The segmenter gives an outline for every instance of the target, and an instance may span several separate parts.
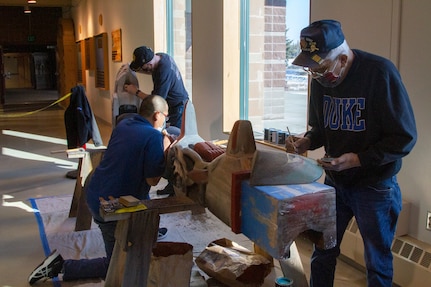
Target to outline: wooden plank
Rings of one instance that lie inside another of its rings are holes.
[[[75,188],[69,213],[69,217],[76,217],[75,227],[75,231],[89,230],[91,228],[92,220],[92,216],[87,204],[86,199],[86,194],[85,190],[82,185],[82,180],[81,173],[83,162],[83,158],[79,158],[77,177],[75,184]],[[87,150],[90,158],[93,170],[99,165],[104,155],[105,149],[95,149],[93,150]]]
[[[132,213],[129,219],[119,221],[115,233],[116,241],[107,274],[105,286],[123,286],[121,287],[147,286],[148,275],[151,260],[152,250],[157,238],[160,217],[157,210],[147,210],[145,211]]]
[[[246,179],[249,179],[251,174],[250,170],[241,171],[232,172],[231,199],[231,229],[235,234],[241,233],[241,220],[240,216],[241,212],[241,182]]]
[[[162,198],[146,200],[142,200],[139,202],[147,207],[147,210],[155,210],[160,214],[177,212],[189,210],[193,211],[199,210],[199,211],[203,208],[194,201],[189,198],[185,196],[177,196],[173,197]],[[100,214],[102,218],[106,221],[110,221],[121,220],[126,219],[130,217],[130,213],[114,213],[106,212],[102,209],[100,209]],[[146,212],[144,211],[136,211],[139,212]]]
[[[79,158],[78,164],[77,177],[76,179],[74,191],[71,206],[69,212],[69,218],[78,216],[77,215],[77,213],[79,202],[79,198],[81,197],[82,189],[81,179],[83,179],[80,177],[82,166],[82,158]]]
[[[87,204],[86,199],[86,193],[85,189],[81,187],[81,190],[78,203],[77,210],[75,226],[75,231],[89,230],[91,228],[92,220],[92,215]],[[80,178],[79,175],[78,178]]]
[[[115,235],[116,241],[107,276],[105,286],[121,286],[125,287],[134,286],[147,286],[148,275],[152,252],[152,249],[157,240],[158,231],[160,218],[160,214],[183,211],[201,207],[192,200],[186,197],[170,197],[160,199],[144,200],[140,202],[147,206],[147,209],[129,213],[118,214],[106,213],[101,209],[101,215],[107,221],[116,220],[117,216],[127,216],[127,218],[119,221],[117,225]]]
[[[176,197],[171,197],[147,200],[142,201],[143,204],[147,206],[148,209],[156,209],[160,214],[192,210],[195,208],[201,208],[198,204],[189,198],[184,196],[174,196]]]
[[[139,212],[132,215],[129,227],[128,240],[128,248],[125,265],[125,268],[121,286],[123,287],[147,286],[148,276],[151,259],[152,250],[157,238],[160,217],[157,211],[154,210],[149,212]],[[106,286],[119,286],[121,285],[111,285],[107,284]]]

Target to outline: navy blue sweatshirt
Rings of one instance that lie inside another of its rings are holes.
[[[181,104],[183,104],[189,99],[188,93],[185,87],[179,70],[173,58],[169,55],[165,53],[157,53],[161,58],[158,65],[156,69],[152,74],[153,84],[154,82],[154,88],[152,92],[153,95],[159,95],[165,99],[170,107],[174,107]]]
[[[358,154],[362,166],[338,172],[334,171],[325,171],[336,185],[345,186],[364,186],[390,177],[398,173],[401,167],[402,157],[406,156],[412,149],[417,139],[417,134],[414,116],[408,95],[396,68],[388,59],[359,50],[353,50],[355,58],[344,80],[335,88],[326,88],[319,84],[316,80],[312,80],[311,87],[309,113],[309,124],[311,128],[305,135],[311,139],[311,150],[324,146],[326,154],[331,157],[338,157],[345,153],[352,152]]]

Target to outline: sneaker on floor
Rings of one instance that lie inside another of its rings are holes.
[[[168,183],[165,188],[161,190],[157,190],[157,195],[170,195],[170,196],[175,194],[175,193],[172,183]]]
[[[60,272],[61,272],[63,265],[64,260],[57,250],[53,250],[49,256],[38,266],[34,269],[34,270],[30,275],[28,279],[30,285],[32,285],[38,281],[42,279],[47,279],[55,277],[57,277]]]
[[[167,228],[166,228],[162,227],[164,228],[159,228],[158,231],[158,240],[164,239],[167,235],[167,230],[168,232]]]

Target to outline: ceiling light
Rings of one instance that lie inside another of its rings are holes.
[[[36,4],[37,1],[35,0],[28,0],[28,4]]]
[[[30,8],[28,7],[30,6],[24,6],[24,13],[26,14],[30,14],[31,12]]]

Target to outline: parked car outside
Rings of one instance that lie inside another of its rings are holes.
[[[303,90],[307,90],[308,86],[308,75],[304,70],[297,68],[290,68],[286,69],[286,79],[285,77],[286,83],[286,90],[292,90],[296,91]]]

